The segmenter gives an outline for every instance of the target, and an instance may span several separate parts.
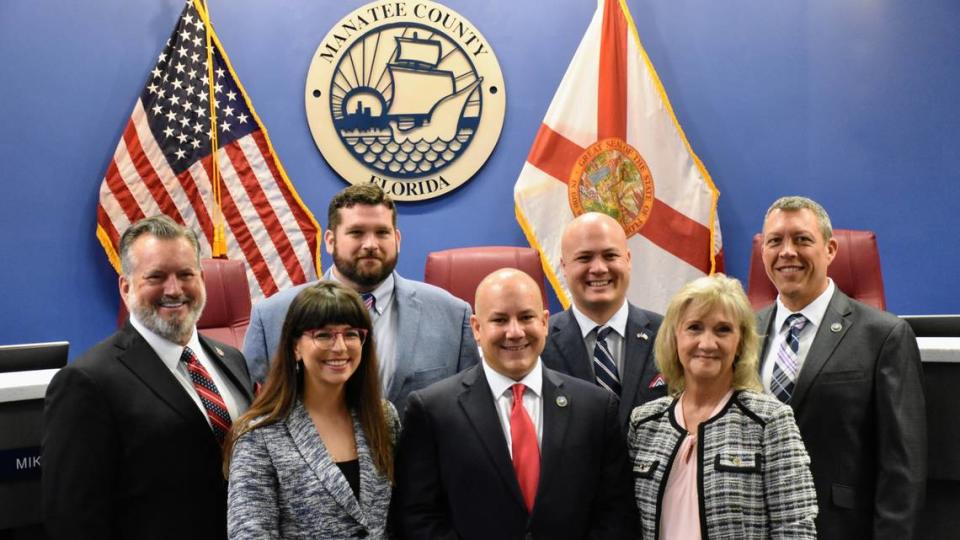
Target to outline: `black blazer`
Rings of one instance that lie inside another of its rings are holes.
[[[122,329],[94,347],[55,376],[47,389],[43,433],[42,466],[43,513],[48,534],[53,538],[86,539],[115,539],[226,538],[226,484],[222,472],[221,450],[204,415],[146,341],[128,322]],[[200,341],[207,354],[248,398],[252,398],[252,387],[245,362],[238,350],[201,336]]]
[[[448,539],[507,540],[523,538],[563,539],[606,538],[612,539],[631,538],[636,534],[636,513],[624,439],[617,421],[617,397],[601,388],[547,369],[543,369],[543,428],[541,448],[541,474],[532,515],[524,505],[494,401],[481,364],[410,395],[397,451],[395,492],[391,510],[395,528],[402,539]]]
[[[801,369],[790,404],[809,454],[819,505],[817,531],[820,539],[912,539],[917,514],[924,498],[926,473],[926,416],[921,363],[915,336],[907,323],[893,315],[854,301],[837,289],[833,296]],[[776,330],[771,328],[775,315],[775,304],[759,312],[759,330],[766,333],[761,359],[765,357]]]
[[[626,329],[624,353],[624,368],[621,374],[622,394],[620,398],[619,421],[622,428],[626,433],[632,409],[644,403],[667,395],[667,384],[659,384],[657,377],[659,373],[654,360],[654,341],[663,318],[658,314],[630,305]],[[547,367],[595,384],[595,377],[592,366],[593,360],[587,352],[581,330],[572,312],[568,309],[550,317],[548,338],[541,358]]]

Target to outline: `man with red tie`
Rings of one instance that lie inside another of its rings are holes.
[[[195,326],[206,300],[196,234],[164,216],[143,219],[126,230],[120,241],[120,292],[131,315],[126,325],[56,375],[47,389],[42,452],[43,517],[50,538],[91,539],[133,538],[142,539],[197,538],[226,538],[226,483],[222,474],[221,444],[232,423],[251,403],[252,387],[246,365],[238,350],[199,335]]]
[[[625,445],[617,417],[618,401],[616,395],[595,385],[545,368],[539,359],[546,337],[548,316],[537,284],[520,270],[502,269],[487,276],[476,289],[476,314],[471,317],[472,331],[484,354],[481,364],[410,395],[395,463],[396,486],[391,511],[400,538],[460,539],[567,538],[630,538],[635,535],[636,515]]]

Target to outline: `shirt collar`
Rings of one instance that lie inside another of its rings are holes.
[[[378,315],[382,315],[385,308],[390,305],[394,291],[395,280],[392,272],[388,277],[381,282],[371,293],[373,294],[375,301],[374,308]]]
[[[147,342],[165,365],[172,370],[176,370],[184,349],[184,346],[169,340],[157,334],[148,328],[131,313],[129,317],[131,324],[137,331]],[[201,346],[195,326],[187,345],[198,357],[201,353]]]
[[[496,371],[489,365],[485,359],[481,362],[489,386],[495,399],[499,398],[503,394],[516,383],[522,383],[537,396],[540,397],[542,388],[542,366],[539,356],[532,370],[519,381],[514,380]]]
[[[824,292],[802,309],[796,312],[791,311],[783,304],[779,294],[776,301],[777,310],[774,322],[774,330],[778,333],[781,331],[786,320],[792,313],[801,313],[815,329],[819,327],[836,288],[832,279],[828,278],[828,286]]]
[[[603,323],[598,323],[580,311],[575,305],[571,305],[571,310],[581,330],[582,337],[586,338],[597,326],[603,325],[608,326],[621,337],[624,337],[626,333],[626,326],[629,313],[629,306],[625,299],[621,306],[607,322]]]
[[[390,305],[394,291],[395,283],[394,273],[392,272],[371,292],[375,298],[374,306],[374,310],[378,315],[382,315],[386,307]],[[325,278],[338,283],[342,283],[336,276],[332,266],[331,269],[326,273]]]

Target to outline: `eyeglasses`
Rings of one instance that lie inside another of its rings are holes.
[[[360,346],[365,342],[368,331],[362,328],[349,328],[341,330],[315,330],[303,332],[313,340],[318,347],[325,349],[333,348],[338,336],[342,337],[345,345],[350,346]]]

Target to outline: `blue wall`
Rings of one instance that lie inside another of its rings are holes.
[[[958,201],[960,164],[960,4],[954,0],[782,0],[628,0],[638,30],[691,143],[722,191],[720,210],[729,273],[745,279],[751,235],[759,229],[763,210],[779,195],[801,193],[823,202],[839,228],[870,228],[878,232],[889,308],[898,314],[960,312],[960,293],[953,279],[960,264]],[[0,3],[0,179],[5,190],[0,202],[3,303],[0,343],[68,339],[74,357],[113,330],[118,299],[116,278],[94,236],[98,187],[134,102],[183,5],[178,0],[99,0],[95,2],[32,0]],[[445,2],[477,25],[499,55],[508,91],[507,115],[499,145],[485,167],[470,183],[445,198],[401,207],[401,273],[419,279],[427,252],[464,245],[526,244],[513,216],[512,188],[540,121],[596,6],[592,0],[490,0]],[[210,10],[219,35],[300,195],[323,224],[328,198],[345,185],[326,165],[310,137],[303,109],[304,80],[312,52],[331,26],[363,1],[285,0],[210,0]]]

